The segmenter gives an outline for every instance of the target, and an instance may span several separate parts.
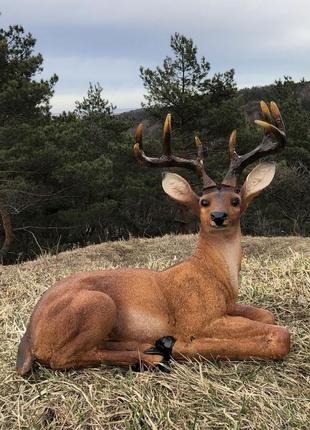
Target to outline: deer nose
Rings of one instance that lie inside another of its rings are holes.
[[[219,226],[222,225],[223,225],[225,219],[227,219],[227,215],[228,216],[226,212],[212,212],[211,215],[211,220],[215,222],[215,224]]]

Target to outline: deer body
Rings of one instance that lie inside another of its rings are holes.
[[[201,226],[197,248],[193,255],[183,262],[161,272],[142,269],[127,269],[80,273],[66,278],[45,292],[35,308],[26,332],[20,343],[17,359],[17,371],[21,374],[28,373],[35,360],[54,369],[78,368],[105,363],[128,366],[143,362],[152,365],[157,365],[171,356],[178,360],[190,357],[243,359],[251,357],[266,358],[283,358],[289,351],[289,332],[283,327],[274,325],[274,318],[270,312],[245,305],[237,304],[241,258],[240,214],[244,211],[253,197],[269,184],[274,174],[274,166],[265,164],[254,169],[248,177],[240,193],[231,183],[233,175],[231,171],[220,187],[202,173],[206,186],[200,198],[193,192],[185,179],[175,174],[167,174],[163,180],[163,188],[170,197],[190,208],[200,218]],[[188,168],[200,169],[201,165],[191,161]],[[173,163],[180,162],[186,165],[186,160],[172,157]],[[147,159],[151,163],[158,163],[158,159]]]
[[[45,293],[35,309],[30,324],[33,354],[39,361],[48,365],[53,364],[53,356],[63,344],[65,335],[67,344],[74,338],[77,326],[72,326],[72,317],[82,326],[88,324],[89,313],[78,315],[88,297],[103,297],[103,303],[98,311],[103,315],[103,319],[108,315],[111,325],[104,321],[101,343],[107,341],[116,342],[130,340],[153,344],[155,340],[168,334],[178,339],[188,340],[192,337],[206,336],[211,322],[225,315],[233,307],[236,300],[236,289],[230,282],[230,275],[225,258],[225,247],[223,254],[219,248],[216,257],[213,252],[211,257],[208,251],[214,246],[205,238],[200,238],[196,253],[187,260],[162,272],[140,269],[125,269],[114,271],[108,270],[100,272],[76,274],[61,281]],[[219,269],[214,272],[214,265]],[[88,311],[92,312],[92,305]]]

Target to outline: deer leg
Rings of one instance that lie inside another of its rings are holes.
[[[238,316],[250,319],[251,320],[258,321],[267,324],[273,324],[275,323],[275,319],[273,314],[269,311],[264,309],[253,307],[248,305],[240,304],[235,304],[232,308],[228,313],[231,316]]]
[[[189,342],[185,342],[181,340],[177,340],[174,346],[172,356],[177,360],[181,360],[187,357],[198,358],[199,356],[208,359],[246,359],[251,358],[274,359],[282,359],[288,354],[290,346],[290,336],[288,332],[284,327],[272,325],[250,320],[246,318],[226,316],[217,320],[211,324],[206,333],[207,337],[195,339]]]
[[[106,363],[126,366],[138,363],[145,363],[151,365],[156,365],[164,360],[164,354],[156,350],[153,355],[144,354],[145,350],[152,348],[154,344],[146,343],[148,340],[134,341],[111,342],[109,338],[114,326],[117,313],[117,309],[113,300],[107,294],[96,291],[81,290],[75,295],[67,306],[61,307],[59,312],[55,313],[47,322],[45,318],[36,325],[32,335],[34,356],[37,361],[54,369],[82,368]]]
[[[143,352],[153,347],[152,345],[147,343],[129,342],[110,342],[110,347],[114,344],[115,349],[99,349],[95,348],[87,351],[76,352],[69,357],[62,353],[55,355],[50,363],[50,367],[54,369],[59,369],[82,368],[103,364],[112,365],[123,366],[127,367],[131,365],[139,365],[141,368],[144,365],[155,367],[164,360],[163,355],[159,352],[153,355],[149,355]],[[71,345],[71,351],[73,348]]]

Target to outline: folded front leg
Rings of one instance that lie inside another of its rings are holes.
[[[77,351],[69,356],[60,351],[58,354],[54,354],[49,364],[52,369],[58,369],[83,368],[102,364],[115,365],[126,367],[138,364],[141,365],[148,365],[151,367],[155,367],[165,359],[163,355],[159,350],[158,354],[148,355],[144,351],[152,348],[153,344],[134,342],[131,341],[127,342],[106,342],[105,349],[94,348],[90,350],[82,351]]]
[[[252,306],[241,304],[236,304],[229,310],[228,314],[231,316],[239,316],[250,319],[256,321],[262,322],[266,324],[274,324],[275,320],[274,315],[269,311],[264,309],[258,308]]]
[[[226,316],[212,323],[207,332],[207,337],[194,339],[187,342],[178,339],[173,348],[173,358],[177,360],[181,360],[187,357],[191,358],[222,359],[246,359],[251,358],[274,359],[282,359],[288,354],[290,346],[290,336],[287,330],[283,327],[271,325],[249,320],[248,318]]]

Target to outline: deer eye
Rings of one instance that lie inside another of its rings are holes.
[[[202,206],[206,207],[210,205],[210,204],[209,200],[203,199],[203,201],[202,199],[200,203],[201,205]]]
[[[232,206],[236,207],[239,206],[240,202],[240,199],[238,198],[233,198],[231,201]]]

